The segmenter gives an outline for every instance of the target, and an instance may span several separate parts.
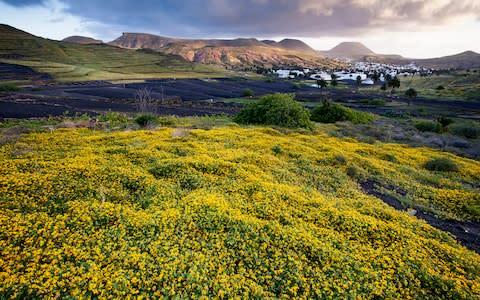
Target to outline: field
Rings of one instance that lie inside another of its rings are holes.
[[[208,297],[231,298],[331,298],[474,299],[480,297],[480,255],[459,245],[452,236],[414,217],[416,211],[424,210],[435,213],[441,221],[451,219],[478,225],[480,218],[479,196],[480,162],[425,148],[415,148],[394,144],[365,144],[352,139],[328,136],[328,127],[320,127],[314,132],[257,127],[242,127],[230,122],[218,127],[192,128],[187,118],[181,127],[167,127],[146,131],[137,130],[110,132],[85,129],[57,129],[50,132],[33,132],[0,148],[0,298],[83,298],[167,297],[186,298]],[[455,172],[428,171],[424,165],[433,158],[448,158],[459,167]],[[398,211],[383,202],[386,194],[410,204],[407,211]]]
[[[0,63],[15,64],[34,68],[38,72],[50,74],[57,81],[113,80],[133,80],[155,78],[195,78],[224,77],[232,74],[222,68],[191,63],[186,61],[180,57],[172,55],[166,55],[146,50],[129,50],[107,45],[84,45],[61,42],[39,38],[5,25],[0,25]],[[19,78],[20,83],[25,80],[23,78]]]
[[[464,100],[476,102],[480,102],[480,72],[477,70],[469,70],[469,72],[463,71],[453,71],[448,74],[434,75],[426,77],[422,77],[418,75],[405,77],[401,76],[399,78],[401,82],[401,86],[396,95],[403,95],[408,88],[414,88],[419,94],[419,98],[450,100]],[[371,87],[366,87],[361,89],[366,92],[371,92]],[[443,87],[443,89],[438,89],[439,87]],[[387,93],[391,90],[387,89]]]

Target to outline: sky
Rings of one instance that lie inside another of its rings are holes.
[[[141,32],[181,38],[225,38],[254,37],[262,39],[300,38],[317,50],[327,50],[344,41],[362,42],[376,53],[385,54],[397,54],[414,58],[427,58],[454,54],[468,50],[480,52],[480,0],[180,0],[4,0],[0,0],[0,23],[10,25],[42,37],[59,40],[72,35],[84,35],[110,42],[125,32]]]

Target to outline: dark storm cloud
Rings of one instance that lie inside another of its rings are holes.
[[[147,31],[160,34],[178,36],[186,35],[191,36],[221,35],[242,36],[304,36],[317,37],[327,35],[346,35],[368,33],[375,29],[397,30],[413,28],[420,31],[424,26],[440,25],[453,18],[470,14],[477,18],[480,16],[480,0],[328,0],[166,0],[137,0],[133,1],[121,0],[58,0],[68,5],[67,11],[72,14],[116,28],[126,29],[132,31]],[[31,0],[5,1],[11,4],[22,5],[43,2]]]
[[[17,6],[25,6],[38,5],[43,4],[44,1],[42,0],[1,0],[0,2],[2,2],[6,3],[10,5]]]

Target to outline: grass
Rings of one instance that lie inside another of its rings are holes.
[[[437,76],[437,75],[426,77],[415,76],[413,77],[401,77],[401,88],[397,91],[397,95],[403,95],[408,88],[413,88],[418,91],[420,97],[451,100],[463,100],[478,101],[480,94],[480,73],[475,73],[453,72],[454,73]],[[438,90],[438,86],[443,86],[445,90]]]
[[[58,81],[108,80],[135,80],[153,78],[193,78],[224,77],[231,74],[222,68],[191,63],[177,56],[158,53],[150,51],[124,49],[107,45],[85,45],[66,43],[39,38],[28,34],[2,25],[0,29],[0,57],[13,54],[21,57],[14,59],[0,59],[0,62],[16,64],[32,67],[38,71],[51,74]]]
[[[262,127],[241,128],[233,124],[211,130],[168,128],[150,131],[121,131],[109,133],[84,129],[61,129],[51,132],[30,134],[18,141],[0,147],[0,258],[0,298],[40,298],[127,297],[131,296],[193,298],[197,297],[294,298],[449,298],[462,299],[477,298],[480,294],[480,255],[461,247],[450,235],[433,228],[405,212],[399,212],[361,190],[357,180],[371,179],[404,190],[409,201],[435,210],[439,216],[478,221],[478,189],[480,163],[424,148],[412,148],[391,144],[364,144],[353,140],[329,137],[321,131],[308,134]],[[421,166],[434,157],[447,157],[459,166],[458,172],[431,172]],[[187,119],[180,122],[191,123],[197,119]],[[386,155],[393,155],[396,159],[385,159]]]

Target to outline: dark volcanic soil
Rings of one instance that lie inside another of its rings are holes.
[[[39,86],[35,89],[26,89],[19,93],[12,93],[0,95],[0,118],[17,118],[44,117],[60,115],[67,111],[71,113],[80,113],[95,114],[110,110],[129,113],[136,113],[136,108],[134,99],[138,90],[146,87],[151,90],[152,98],[167,100],[174,99],[173,103],[161,105],[158,110],[159,114],[183,116],[226,114],[231,115],[237,113],[240,109],[239,104],[224,103],[216,100],[235,97],[241,97],[246,88],[253,89],[256,95],[261,95],[278,92],[294,92],[293,85],[287,81],[267,82],[263,81],[224,79],[209,80],[191,79],[184,79],[180,80],[151,80],[144,83],[132,84],[113,84],[101,81],[64,83]]]
[[[432,226],[444,231],[451,233],[457,240],[459,242],[466,247],[480,254],[480,222],[464,222],[452,220],[439,219],[421,210],[417,207],[413,207],[416,211],[416,217],[424,220]],[[403,210],[407,209],[395,198],[381,193],[375,187],[375,182],[368,180],[360,184],[365,193],[372,195],[384,201],[384,202],[398,210]]]
[[[366,106],[361,104],[361,100],[365,100],[383,97],[377,94],[356,93],[353,89],[346,89],[328,90],[323,93],[315,87],[303,86],[295,86],[291,81],[285,80],[264,81],[260,80],[230,79],[216,79],[212,80],[192,79],[164,79],[162,80],[148,80],[144,83],[124,84],[114,84],[103,81],[77,82],[67,83],[53,83],[46,85],[37,85],[35,89],[26,88],[20,93],[0,94],[0,118],[9,118],[45,117],[59,115],[66,111],[73,113],[82,113],[95,114],[110,110],[135,113],[134,99],[137,92],[143,88],[148,88],[153,98],[166,100],[175,99],[175,103],[165,104],[158,110],[160,114],[171,114],[181,116],[224,114],[234,114],[240,110],[240,105],[222,103],[223,99],[242,97],[245,89],[252,89],[257,96],[273,93],[295,93],[298,101],[320,102],[322,98],[328,98],[362,110],[380,114],[384,114],[397,109],[386,106]],[[442,109],[458,115],[457,110],[480,111],[480,102],[450,101],[417,99],[412,102]],[[15,65],[0,64],[0,82],[3,77],[8,78],[13,74],[19,78],[35,76],[43,76],[29,68]],[[398,97],[397,101],[407,101]],[[390,99],[384,96],[386,102]]]
[[[13,64],[0,63],[0,80],[10,80],[12,81],[17,80],[21,81],[28,80],[51,80],[52,78],[51,76],[45,73],[40,73],[31,68],[24,66]]]

